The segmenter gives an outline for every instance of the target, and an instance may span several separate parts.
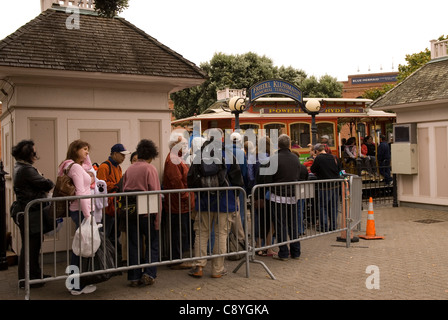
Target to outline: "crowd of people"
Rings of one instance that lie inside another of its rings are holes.
[[[372,136],[368,135],[361,139],[361,144],[359,149],[355,137],[351,137],[347,139],[342,139],[341,151],[342,155],[342,166],[349,171],[360,176],[365,176],[372,181],[383,180],[387,186],[392,184],[392,178],[390,172],[391,157],[390,148],[385,135],[380,135],[380,142],[378,146],[375,145]]]
[[[104,180],[107,186],[107,193],[188,189],[196,187],[197,176],[204,174],[197,167],[196,157],[211,151],[211,156],[221,160],[225,164],[221,169],[225,183],[220,182],[220,186],[242,187],[248,196],[256,185],[284,184],[312,179],[324,180],[339,179],[342,168],[342,162],[333,155],[326,144],[309,145],[311,156],[303,165],[296,149],[291,147],[291,138],[285,134],[278,136],[278,149],[274,150],[270,137],[261,137],[255,144],[251,141],[245,141],[238,132],[231,133],[229,145],[227,139],[217,140],[224,133],[219,129],[211,129],[206,137],[196,137],[190,140],[181,134],[171,134],[169,141],[169,152],[166,156],[161,180],[155,166],[151,163],[159,154],[158,148],[152,140],[142,139],[132,154],[121,144],[112,145],[109,157],[99,165],[92,163],[89,154],[91,147],[87,141],[75,140],[68,147],[66,158],[58,167],[59,176],[70,166],[68,174],[76,188],[76,196],[91,195],[95,180]],[[232,233],[240,240],[245,240],[245,198],[243,193],[228,190],[203,196],[195,192],[172,192],[159,197],[159,210],[155,213],[131,215],[125,206],[136,205],[136,197],[127,197],[126,202],[117,197],[109,197],[101,215],[95,218],[103,225],[103,231],[112,244],[116,245],[117,261],[125,260],[128,266],[160,261],[159,233],[163,216],[169,213],[170,261],[185,258],[184,252],[193,249],[194,257],[204,257],[211,251],[219,256],[211,260],[211,277],[219,278],[227,274],[222,254],[227,252],[228,236]],[[258,190],[250,202],[255,208],[254,225],[256,247],[272,245],[274,236],[278,244],[290,239],[297,239],[304,233],[303,216],[305,205],[304,200],[297,200],[292,188],[281,187]],[[55,185],[52,181],[43,177],[33,165],[38,158],[33,140],[23,140],[13,147],[12,154],[16,161],[14,172],[14,191],[19,205],[12,209],[11,215],[20,229],[23,241],[24,233],[24,220],[17,213],[23,211],[27,203],[35,199],[45,198]],[[339,189],[333,185],[319,188],[319,226],[321,231],[336,230]],[[90,198],[84,198],[69,203],[69,216],[77,227],[94,212],[93,203]],[[154,284],[157,274],[157,267],[152,266],[143,268],[132,268],[127,275],[130,286],[135,287]],[[38,258],[42,240],[42,233],[30,233],[30,279],[42,277]],[[279,260],[298,259],[301,253],[300,241],[278,245],[278,253],[271,249],[257,253],[261,255],[271,255]],[[208,259],[198,259],[191,262],[181,262],[170,265],[171,269],[190,269],[189,276],[202,278]],[[366,137],[364,141],[366,148],[362,150],[368,170],[375,171],[370,138]],[[81,281],[80,288],[70,289],[73,295],[95,292],[97,286]],[[391,159],[382,143],[378,148],[378,162],[384,164]],[[23,246],[18,271],[19,280],[24,278]],[[123,174],[121,165],[129,154],[131,164]],[[356,159],[353,141],[347,141],[346,147]],[[72,253],[71,264],[80,267],[80,258]],[[210,149],[218,143],[221,147],[222,154],[214,154]],[[268,172],[272,163],[278,164],[274,172]],[[384,178],[388,177],[387,172],[382,172]]]

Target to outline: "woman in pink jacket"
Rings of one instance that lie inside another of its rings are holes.
[[[81,140],[75,140],[69,145],[66,158],[59,166],[58,175],[61,176],[66,168],[67,168],[71,165],[67,175],[72,179],[76,189],[75,194],[77,196],[91,195],[91,191],[90,186],[92,182],[92,177],[86,172],[91,166],[89,154],[90,146],[88,142]],[[82,220],[90,216],[93,209],[91,205],[91,199],[87,198],[71,202],[69,206],[69,213],[77,228],[79,227]],[[80,279],[80,288],[71,290],[72,295],[79,295],[83,293],[90,293],[96,291],[96,286],[86,284],[82,276]],[[71,264],[80,267],[80,261],[79,257],[72,253]]]

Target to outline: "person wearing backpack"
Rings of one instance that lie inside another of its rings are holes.
[[[121,144],[116,144],[111,147],[110,155],[107,160],[100,164],[97,173],[97,179],[106,181],[107,187],[107,194],[122,192],[122,169],[120,165],[125,160],[125,156],[131,153]],[[103,221],[105,235],[106,235],[114,246],[117,237],[114,231],[115,219],[119,217],[119,198],[115,197],[108,197],[108,204],[105,208],[105,221]],[[120,242],[117,246],[117,251],[120,256],[121,254],[121,246]]]
[[[195,245],[194,243],[195,256],[199,257],[208,255],[207,247],[212,229],[214,228],[215,236],[215,242],[213,246],[213,254],[223,254],[227,253],[227,240],[231,225],[235,219],[238,203],[238,193],[233,190],[227,190],[219,191],[215,188],[229,186],[238,186],[244,188],[244,183],[240,168],[235,159],[226,162],[226,158],[233,155],[226,153],[222,141],[222,130],[215,128],[208,130],[208,138],[204,143],[200,151],[195,153],[187,177],[188,188],[212,188],[208,191],[197,192],[195,196],[195,208],[197,212],[195,223]],[[211,259],[211,278],[220,278],[227,274],[224,264],[225,256],[222,256]],[[207,259],[201,259],[194,262],[193,267],[189,272],[190,276],[198,278],[203,277],[203,269],[207,263]]]

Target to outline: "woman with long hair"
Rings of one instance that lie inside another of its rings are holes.
[[[66,158],[59,166],[58,173],[59,177],[63,175],[64,170],[70,168],[67,174],[72,180],[75,187],[75,195],[78,196],[90,195],[91,191],[90,187],[92,183],[92,178],[87,171],[92,167],[89,155],[90,145],[88,142],[78,139],[71,143],[68,148]],[[69,211],[70,216],[78,229],[83,219],[90,217],[93,210],[90,199],[86,198],[70,202]],[[75,288],[71,290],[72,295],[77,295],[90,293],[96,291],[96,286],[86,284],[82,276],[80,279],[80,288]],[[80,258],[73,253],[72,252],[71,264],[80,268]]]

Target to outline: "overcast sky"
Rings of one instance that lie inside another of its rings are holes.
[[[335,77],[340,81],[346,81],[350,75],[398,71],[398,64],[405,64],[405,55],[415,53],[430,47],[430,40],[448,34],[448,0],[428,0],[424,1],[406,0],[270,0],[228,0],[224,1],[206,0],[129,0],[130,8],[119,15],[197,65],[210,60],[217,51],[229,54],[243,54],[250,51],[271,58],[276,66],[291,66],[305,71],[309,76],[313,75],[319,77],[326,74]],[[35,17],[40,14],[40,0],[0,0],[0,39],[4,38]]]

